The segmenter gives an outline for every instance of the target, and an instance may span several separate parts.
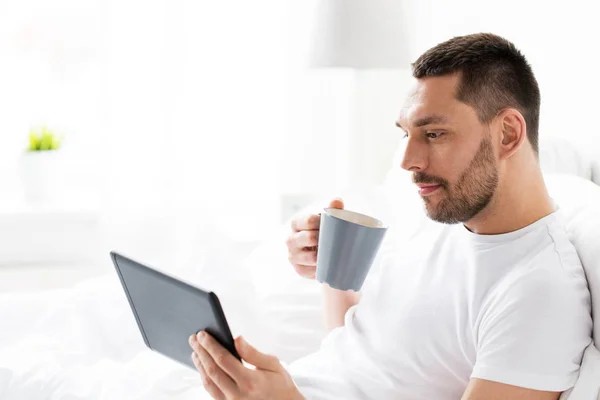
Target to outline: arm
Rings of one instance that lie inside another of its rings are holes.
[[[324,315],[327,331],[331,331],[333,329],[344,325],[344,317],[349,308],[357,304],[360,299],[360,293],[349,291],[341,291],[330,287],[325,284],[323,285],[324,295]]]
[[[474,378],[471,379],[467,388],[463,395],[461,400],[503,400],[507,399],[516,400],[559,400],[560,392],[539,391],[500,383],[481,379]]]

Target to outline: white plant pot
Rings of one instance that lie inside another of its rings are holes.
[[[37,151],[25,152],[20,159],[20,172],[24,195],[26,201],[38,203],[43,202],[50,202],[56,200],[61,191],[63,174],[61,154],[60,150],[49,150],[47,151]]]

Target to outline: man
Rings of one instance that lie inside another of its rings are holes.
[[[405,149],[401,167],[410,172],[429,218],[434,221],[420,227],[403,242],[390,234],[381,250],[384,256],[379,277],[365,286],[359,295],[326,288],[326,312],[331,331],[318,351],[291,364],[287,372],[274,357],[262,354],[240,339],[235,342],[243,359],[256,366],[256,370],[246,369],[209,338],[191,339],[196,365],[210,394],[216,399],[346,399],[493,400],[497,399],[554,400],[575,384],[583,351],[591,340],[590,298],[583,270],[545,187],[538,160],[538,124],[540,97],[536,79],[524,56],[508,41],[493,34],[478,34],[453,38],[425,52],[412,66],[416,84],[400,114],[397,124],[403,132]],[[288,243],[291,263],[302,276],[314,279],[319,216],[296,219]],[[331,206],[344,207],[338,199]]]

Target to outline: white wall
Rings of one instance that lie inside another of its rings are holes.
[[[308,69],[308,56],[317,0],[288,1],[289,12],[288,21],[288,89],[287,94],[290,124],[286,127],[282,190],[286,193],[314,193],[321,196],[336,196],[345,189],[379,182],[391,164],[391,158],[399,139],[394,123],[405,93],[408,89],[410,74],[408,68],[403,71],[390,70]]]
[[[72,190],[79,192],[87,186],[89,197],[100,204],[98,218],[105,240],[94,246],[102,262],[108,261],[107,250],[114,248],[145,256],[151,261],[178,250],[186,251],[219,234],[242,241],[254,240],[279,224],[279,167],[285,125],[283,3],[277,0],[199,2],[188,0],[7,0],[0,3],[0,105],[4,111],[0,124],[0,215],[11,212],[6,202],[20,202],[19,159],[26,145],[29,128],[43,123],[66,135],[60,155],[66,165],[63,172]],[[27,252],[36,245],[19,243]],[[5,232],[14,229],[4,223]]]

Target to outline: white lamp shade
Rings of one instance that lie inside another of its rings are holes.
[[[317,0],[317,4],[309,58],[310,67],[344,67],[360,69],[373,68],[406,68],[410,66],[408,40],[405,29],[402,0]]]

